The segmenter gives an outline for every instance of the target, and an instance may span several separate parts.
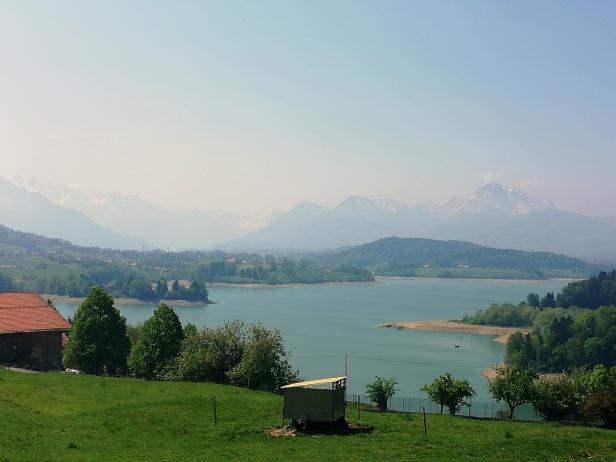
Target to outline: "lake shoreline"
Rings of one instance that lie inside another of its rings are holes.
[[[463,323],[457,321],[435,320],[430,321],[403,321],[380,324],[376,327],[399,329],[419,330],[435,332],[465,333],[470,334],[489,335],[495,337],[494,340],[502,344],[506,344],[511,335],[518,332],[528,333],[528,329],[517,327],[505,327],[495,326],[475,325]]]
[[[577,281],[580,279],[572,278],[555,278],[533,279],[517,279],[509,278],[505,279],[491,278],[460,278],[453,277],[447,278],[412,276],[381,276],[375,275],[375,280],[382,279],[400,280],[443,281],[471,281],[475,282],[479,281],[488,282],[496,282],[503,283],[522,284],[535,283],[537,284],[554,281],[555,282],[572,282]]]
[[[200,301],[194,302],[183,300],[169,300],[147,301],[132,298],[118,297],[120,298],[114,298],[115,305],[140,305],[147,304],[158,305],[161,303],[165,303],[171,306],[187,307],[200,306],[212,304],[216,303],[211,300],[207,302]],[[86,297],[73,297],[47,294],[43,294],[42,298],[51,300],[54,303],[77,304],[82,304]]]

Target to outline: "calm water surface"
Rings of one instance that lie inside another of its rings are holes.
[[[365,385],[376,376],[397,377],[399,396],[422,397],[421,386],[443,372],[450,371],[456,376],[468,378],[476,389],[480,400],[488,400],[486,383],[482,370],[503,360],[504,347],[489,336],[376,328],[379,323],[398,321],[455,319],[496,302],[518,303],[532,290],[542,295],[549,291],[558,292],[567,282],[562,280],[517,282],[473,280],[395,279],[384,278],[373,284],[333,285],[317,285],[288,288],[254,288],[212,287],[209,294],[215,304],[175,308],[183,323],[190,322],[198,326],[219,326],[227,320],[239,319],[249,322],[260,322],[269,328],[279,328],[292,355],[293,364],[306,379],[344,374],[344,354],[349,353],[349,393],[365,393]],[[117,306],[131,324],[147,319],[153,311],[153,304]],[[63,315],[71,316],[77,305],[64,303],[57,306]]]

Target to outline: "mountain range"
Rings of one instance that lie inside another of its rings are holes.
[[[560,210],[547,201],[533,197],[519,190],[492,183],[481,187],[467,200],[453,199],[441,206],[429,203],[411,205],[389,200],[373,200],[353,196],[331,210],[314,204],[300,204],[260,230],[230,241],[226,248],[235,249],[281,248],[315,250],[360,245],[386,237],[417,237],[446,240],[462,240],[492,247],[553,252],[591,260],[616,260],[616,227],[611,222]]]
[[[119,248],[150,248],[193,249],[220,248],[228,251],[276,249],[292,251],[314,251],[360,245],[387,237],[411,237],[467,241],[491,247],[553,252],[596,261],[609,262],[616,261],[616,221],[609,218],[595,218],[560,210],[547,201],[497,183],[483,185],[468,199],[455,198],[441,205],[428,202],[409,204],[394,200],[350,197],[331,209],[312,203],[300,203],[291,210],[256,221],[237,213],[215,210],[176,210],[168,209],[133,196],[70,189],[33,180],[20,181],[19,186],[0,178],[0,223],[15,229],[69,240],[77,244]]]

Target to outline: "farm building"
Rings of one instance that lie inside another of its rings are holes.
[[[284,399],[283,418],[307,422],[333,422],[345,417],[345,397],[347,376],[341,376],[307,381],[290,384],[282,387]]]
[[[19,365],[44,370],[61,368],[62,336],[69,330],[70,325],[59,313],[37,294],[31,293],[0,293],[0,363]]]

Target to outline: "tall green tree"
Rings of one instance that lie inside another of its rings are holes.
[[[507,364],[496,367],[497,376],[488,380],[488,384],[489,390],[496,401],[504,401],[508,406],[510,410],[509,418],[512,419],[516,408],[521,405],[530,402],[533,396],[534,383],[538,376],[534,369],[526,368],[521,368],[517,366]]]
[[[530,306],[537,308],[540,306],[541,301],[539,295],[533,292],[532,292],[528,294],[527,299],[527,304]]]
[[[454,379],[450,372],[437,377],[430,385],[426,384],[421,388],[429,397],[433,401],[440,405],[440,413],[443,414],[443,407],[447,407],[451,415],[455,415],[460,409],[462,405],[470,406],[469,400],[476,396],[476,392],[471,386],[467,379]]]
[[[548,292],[545,296],[541,301],[541,308],[551,308],[556,307],[556,300],[553,292]]]
[[[128,360],[129,368],[136,376],[149,379],[162,376],[165,369],[179,354],[183,338],[183,331],[181,323],[175,311],[163,302],[154,312],[152,316],[143,323],[140,336],[131,351]]]
[[[73,318],[73,322],[68,337],[68,342],[63,354],[63,364],[67,367],[74,367],[86,373],[99,375],[104,373],[113,375],[125,373],[127,364],[126,360],[130,349],[130,341],[127,335],[126,320],[115,307],[113,298],[102,289],[97,287],[93,289],[85,300],[78,308]]]

